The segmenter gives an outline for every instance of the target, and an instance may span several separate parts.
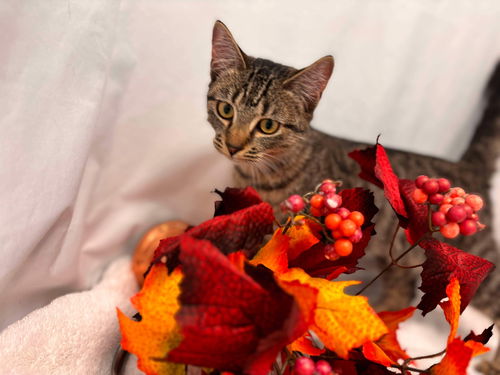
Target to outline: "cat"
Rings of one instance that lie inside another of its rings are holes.
[[[213,143],[218,151],[234,162],[234,184],[241,187],[252,185],[263,199],[273,205],[277,218],[284,217],[278,205],[292,194],[303,194],[313,190],[316,184],[326,178],[341,180],[344,188],[362,186],[374,191],[379,189],[358,178],[359,166],[347,155],[351,150],[368,147],[367,145],[330,136],[312,128],[310,124],[316,107],[333,71],[334,61],[333,56],[325,56],[304,69],[297,69],[267,60],[246,55],[237,44],[225,25],[219,21],[214,24],[212,41],[211,78],[207,98],[208,121],[216,132]],[[393,150],[387,150],[395,172],[399,177],[413,179],[422,174],[450,179],[454,185],[482,195],[486,202],[480,217],[488,227],[477,236],[463,237],[458,241],[448,241],[461,248],[496,263],[499,257],[493,237],[491,203],[488,195],[489,179],[495,170],[495,161],[499,153],[500,101],[497,89],[484,118],[462,160],[455,163],[431,157]],[[418,271],[394,268],[384,276],[384,287],[385,293],[376,304],[385,309],[396,309],[408,306],[415,292]],[[377,240],[371,241],[367,251],[381,266],[387,263],[387,243],[394,231],[396,219],[386,203],[376,219]],[[491,302],[500,300],[500,276],[493,272],[479,290],[473,304],[494,319],[500,321],[500,304]],[[410,264],[420,264],[422,255],[417,252],[406,260]],[[404,249],[405,238],[399,238],[400,251]],[[384,199],[378,193],[377,206]]]

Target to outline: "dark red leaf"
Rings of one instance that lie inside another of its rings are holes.
[[[218,216],[223,215],[230,214],[242,209],[255,205],[262,203],[262,200],[257,192],[252,187],[248,187],[243,189],[227,187],[223,192],[216,190],[214,191],[223,199],[215,202],[215,211],[214,216]]]
[[[176,318],[180,325],[183,338],[179,346],[169,353],[167,360],[247,374],[263,375],[268,373],[278,353],[288,344],[303,334],[307,328],[307,323],[301,316],[299,308],[293,297],[282,290],[275,282],[272,272],[262,267],[247,266],[248,274],[238,268],[209,241],[196,239],[189,236],[183,236],[180,245],[180,259],[184,276],[181,286],[181,294],[179,298],[181,306]]]
[[[248,258],[253,257],[262,244],[265,235],[272,233],[273,229],[274,216],[272,207],[268,203],[262,202],[240,209],[229,214],[217,216],[213,218],[187,230],[183,235],[166,239],[161,241],[154,254],[153,263],[159,262],[165,256],[167,256],[167,264],[170,271],[178,265],[179,244],[182,237],[187,236],[211,241],[216,247],[226,255],[236,251],[242,250]],[[236,201],[238,194],[238,188],[230,191],[224,196],[229,198],[231,203],[225,206],[224,211],[230,211],[237,207]],[[254,201],[254,197],[251,188],[246,188],[241,193],[246,204]]]
[[[385,196],[402,222],[405,227],[404,222],[409,218],[399,190],[399,179],[394,172],[387,155],[383,146],[377,143],[375,146],[362,150],[355,150],[348,155],[359,163],[362,171],[358,176],[384,189]]]
[[[325,277],[331,279],[338,277],[341,273],[352,273],[359,269],[357,266],[359,259],[365,255],[365,250],[374,231],[374,226],[371,221],[378,210],[374,203],[374,198],[373,193],[368,190],[359,188],[341,190],[340,194],[342,198],[342,206],[352,211],[357,211],[362,212],[365,218],[365,222],[362,227],[363,232],[363,236],[361,241],[353,246],[353,252],[348,256],[332,261],[325,258],[325,243],[321,242],[312,247],[293,260],[289,260],[289,267],[299,267],[303,269],[312,276],[321,277]]]
[[[422,280],[422,284],[419,288],[425,293],[417,308],[422,310],[423,315],[433,310],[441,300],[446,297],[446,288],[452,278],[456,277],[460,283],[461,305],[461,313],[471,300],[480,284],[494,267],[492,263],[482,258],[465,252],[448,244],[439,241],[434,239],[422,240],[419,245],[424,249],[427,258],[423,265],[423,269],[421,274]]]
[[[420,204],[415,202],[412,196],[416,187],[414,181],[405,179],[401,179],[399,183],[401,195],[405,205],[408,214],[409,220],[406,224],[406,236],[409,242],[413,244],[420,239],[423,235],[429,231],[428,214],[428,206],[424,204]]]
[[[493,334],[493,329],[494,325],[492,323],[492,325],[484,330],[481,334],[477,335],[471,330],[471,331],[464,339],[465,343],[466,342],[470,340],[479,342],[483,344],[486,344],[492,336]]]

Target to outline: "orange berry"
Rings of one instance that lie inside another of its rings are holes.
[[[453,197],[451,204],[454,205],[460,205],[465,203],[465,199],[461,197],[455,197],[454,199]]]
[[[339,229],[345,237],[348,237],[354,234],[358,227],[355,222],[349,219],[347,219],[342,221],[339,225]]]
[[[473,194],[471,194],[466,197],[465,201],[474,211],[478,211],[482,208],[484,203],[483,202],[482,198],[480,196]]]
[[[319,217],[323,216],[323,210],[315,207],[311,207],[310,209],[310,213],[312,216]]]
[[[449,204],[444,204],[439,207],[439,211],[446,214],[451,207],[453,207],[453,205]]]
[[[443,204],[451,204],[451,203],[453,199],[454,198],[452,198],[449,196],[445,196],[442,202],[440,203]]]
[[[343,237],[344,237],[344,236],[340,230],[334,230],[333,232],[332,230],[332,235],[334,239],[339,239]]]
[[[341,216],[335,213],[331,214],[329,214],[325,219],[325,224],[328,229],[332,230],[336,230],[339,226],[342,220]]]
[[[324,204],[324,200],[325,200],[324,196],[319,194],[316,194],[312,196],[310,200],[310,205],[315,208],[319,209],[323,208]]]
[[[352,220],[358,227],[361,227],[363,225],[364,221],[364,216],[361,212],[357,211],[352,211],[350,215],[349,214],[348,219]]]
[[[460,228],[458,223],[451,222],[453,223],[444,224],[440,229],[441,234],[446,238],[453,238],[457,237],[460,232]]]
[[[428,195],[421,189],[415,189],[412,196],[413,196],[414,201],[417,203],[424,203],[427,201],[428,197]]]
[[[465,190],[459,187],[453,187],[450,191],[450,193],[449,193],[452,198],[459,197],[461,197],[465,195]]]
[[[353,246],[351,242],[347,239],[338,239],[334,244],[335,251],[336,251],[339,256],[347,256],[351,254],[353,249]]]

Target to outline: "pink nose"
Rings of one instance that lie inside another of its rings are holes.
[[[232,157],[235,153],[236,153],[242,149],[241,147],[236,147],[229,144],[227,144],[227,147],[228,151]]]

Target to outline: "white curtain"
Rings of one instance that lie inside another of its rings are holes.
[[[246,53],[301,68],[327,53],[336,56],[334,76],[315,115],[314,125],[328,133],[373,143],[380,132],[382,144],[456,159],[467,145],[481,110],[481,92],[498,58],[500,49],[500,4],[496,1],[351,1],[223,1],[179,0],[161,1],[92,0],[8,1],[0,3],[0,104],[0,329],[64,293],[88,288],[98,280],[104,267],[113,259],[132,250],[141,233],[152,224],[175,217],[193,223],[209,218],[215,197],[209,191],[230,185],[230,163],[216,153],[211,144],[212,131],[206,120],[205,96],[209,75],[211,29],[216,18],[226,23]]]

